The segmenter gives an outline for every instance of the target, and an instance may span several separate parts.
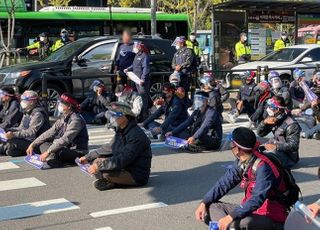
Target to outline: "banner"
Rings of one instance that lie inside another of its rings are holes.
[[[78,157],[77,159],[76,157],[75,162],[78,166],[79,166],[81,171],[91,176],[92,178],[92,176],[88,171],[88,170],[90,166],[90,164],[81,164]]]
[[[249,11],[248,16],[248,23],[279,23],[294,24],[296,19],[294,13],[284,12],[283,13],[279,12],[270,12],[264,11],[266,12],[260,11]]]
[[[172,148],[176,149],[180,149],[184,148],[188,146],[187,140],[176,137],[170,136],[168,137],[167,137],[165,141],[165,145],[166,145]]]
[[[137,84],[140,85],[141,80],[137,75],[132,72],[127,72],[126,74],[130,79],[131,80]]]
[[[4,131],[1,127],[0,130],[0,141],[3,142],[7,142],[7,138],[5,136],[5,132],[6,134],[5,129]]]
[[[43,163],[40,159],[40,155],[36,154],[34,154],[30,156],[27,156],[24,158],[25,162],[26,162],[32,166],[38,169],[42,169],[43,167],[44,161]]]

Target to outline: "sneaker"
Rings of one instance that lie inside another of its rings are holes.
[[[98,179],[94,181],[93,184],[93,185],[97,190],[102,191],[112,189],[115,187],[115,184],[109,182],[105,179]]]
[[[320,133],[316,133],[314,134],[313,135],[313,139],[320,140]]]
[[[306,133],[305,132],[301,132],[300,135],[301,138],[306,138]]]

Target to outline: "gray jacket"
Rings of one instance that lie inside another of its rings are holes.
[[[26,139],[30,141],[34,141],[35,140],[37,136],[39,136],[50,128],[49,117],[47,112],[46,112],[44,107],[40,106],[38,106],[28,113],[24,114],[21,122],[20,123],[19,127],[15,127],[8,130],[14,133],[13,134],[14,138],[21,138]]]
[[[0,128],[6,130],[13,127],[18,126],[18,125],[21,120],[23,114],[22,113],[20,110],[20,105],[17,99],[11,99],[8,103],[4,105],[2,110],[0,112]]]
[[[176,65],[180,65],[181,67],[180,73],[181,72],[185,74],[186,74],[190,72],[192,68],[192,65],[194,57],[192,50],[186,47],[184,47],[177,50],[177,51],[174,55],[172,62],[172,68],[175,69]]]
[[[47,151],[49,153],[55,153],[64,147],[71,148],[69,149],[77,150],[83,154],[86,154],[88,151],[88,133],[85,121],[79,113],[74,112],[66,117],[65,116],[61,116],[50,129],[45,132],[40,136],[32,143],[35,147],[40,145],[46,142],[52,142],[52,144]]]

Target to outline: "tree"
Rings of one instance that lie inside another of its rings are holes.
[[[52,6],[68,6],[69,4],[72,0],[38,0],[39,3],[42,7],[46,6],[46,2],[48,1],[48,4]]]

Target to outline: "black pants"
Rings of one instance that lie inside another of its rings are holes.
[[[29,146],[31,143],[31,141],[25,139],[19,138],[14,138],[10,140],[5,144],[3,146],[3,151],[5,151],[1,154],[3,154],[14,157],[23,156],[27,155],[26,154],[26,151]],[[37,150],[36,152],[38,152]],[[0,151],[1,153],[1,150]]]
[[[185,90],[185,98],[188,98],[189,94],[188,96],[190,89],[190,79],[189,74],[181,73],[180,72],[180,77],[181,81],[180,83],[181,87]]]
[[[244,101],[243,105],[243,109],[241,111],[237,111],[239,112],[239,114],[247,113],[249,117],[255,112],[253,103],[249,103],[245,101]],[[229,98],[229,103],[231,107],[232,110],[238,110],[237,107],[236,102],[237,100],[233,98]]]
[[[219,138],[213,138],[215,137],[206,134],[199,136],[199,145],[204,147],[207,150],[214,150],[219,149],[219,148],[221,144],[221,140],[217,139]],[[186,139],[192,136],[192,134],[187,130],[185,130],[180,133],[176,135],[178,137],[184,139]]]
[[[47,159],[47,164],[53,168],[63,167],[67,165],[73,165],[75,164],[75,160],[77,157],[81,157],[84,155],[79,151],[73,150],[66,147],[64,147],[55,153],[52,153]],[[48,150],[48,148],[53,144],[49,142],[46,142],[41,145],[40,144],[40,149],[41,153],[42,153]]]
[[[237,230],[282,230],[283,228],[283,224],[275,222],[273,220],[266,216],[264,216],[252,214],[252,215],[246,217],[242,219],[236,219],[231,223],[230,228],[233,228]],[[209,214],[206,221],[207,223],[211,220],[214,221],[218,221],[225,216],[230,214],[233,209],[239,206],[239,205],[232,204],[228,203],[223,203],[217,202],[219,203],[214,203],[210,205],[209,210],[208,209]]]

